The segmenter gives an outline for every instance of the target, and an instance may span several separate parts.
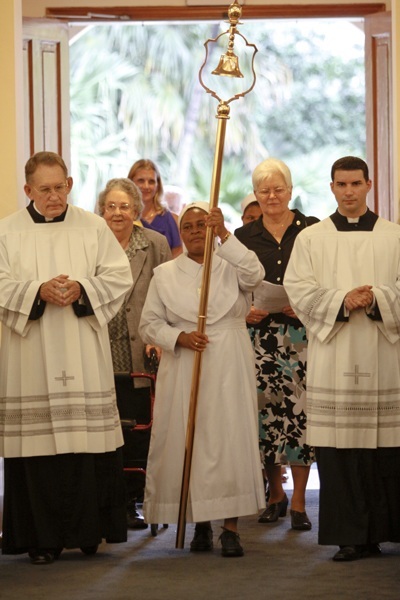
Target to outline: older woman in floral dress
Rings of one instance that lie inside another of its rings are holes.
[[[282,485],[281,464],[290,463],[294,486],[290,509],[292,529],[309,530],[312,526],[305,509],[305,493],[310,466],[314,459],[313,449],[305,443],[306,426],[305,397],[306,356],[307,346],[305,329],[288,303],[280,312],[271,314],[259,308],[252,308],[247,320],[254,343],[258,384],[262,399],[259,415],[259,428],[260,446],[269,487],[269,504],[259,518],[260,523],[271,523],[287,515],[288,499]],[[257,166],[252,175],[254,192],[262,212],[259,218],[236,230],[235,234],[241,242],[256,253],[265,270],[265,281],[282,286],[285,271],[296,236],[304,228],[318,221],[316,217],[306,217],[296,209],[289,209],[292,192],[291,173],[286,164],[276,159],[267,159]]]

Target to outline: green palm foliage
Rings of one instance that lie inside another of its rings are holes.
[[[216,113],[217,101],[201,87],[197,76],[205,57],[204,43],[209,38],[214,39],[228,27],[226,23],[171,23],[167,24],[123,24],[90,26],[73,39],[70,47],[72,168],[75,182],[73,200],[78,204],[92,211],[98,194],[109,178],[126,176],[131,164],[140,157],[152,158],[159,166],[165,183],[174,184],[184,189],[187,200],[208,199],[213,165],[217,125]],[[258,50],[255,61],[257,77],[255,89],[245,97],[231,103],[231,117],[227,123],[220,200],[239,210],[241,200],[251,189],[251,173],[256,164],[271,154],[286,160],[296,174],[297,189],[307,208],[317,199],[321,203],[321,180],[327,190],[327,163],[343,152],[363,154],[365,141],[363,71],[362,48],[355,58],[332,56],[324,46],[324,36],[316,31],[312,36],[293,24],[279,27],[270,23],[254,21],[242,24],[240,31]],[[208,62],[211,70],[217,66],[222,49],[213,45]],[[302,179],[309,186],[302,193]]]

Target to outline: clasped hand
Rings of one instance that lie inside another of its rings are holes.
[[[81,289],[79,283],[76,281],[70,280],[68,275],[62,274],[42,284],[40,288],[40,297],[43,301],[63,307],[69,305],[78,300],[81,295]]]
[[[361,308],[365,308],[371,305],[373,301],[374,297],[373,293],[371,292],[372,286],[370,285],[366,285],[355,288],[347,293],[344,299],[344,305],[346,309],[350,311],[355,310]]]

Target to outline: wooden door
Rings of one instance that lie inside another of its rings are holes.
[[[366,111],[367,153],[367,160],[373,185],[372,190],[369,195],[369,207],[381,216],[389,220],[395,220],[393,173],[393,122],[392,77],[391,14],[387,12],[365,17],[365,24]]]

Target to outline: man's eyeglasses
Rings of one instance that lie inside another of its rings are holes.
[[[62,183],[64,184],[59,184],[53,187],[43,187],[39,188],[39,189],[33,186],[32,187],[43,197],[48,197],[52,195],[54,193],[58,195],[66,194],[69,188],[69,187],[68,183]]]
[[[287,192],[287,188],[283,187],[276,187],[278,188],[270,189],[264,189],[257,191],[257,194],[262,197],[270,197],[272,193],[273,196],[279,197],[283,195]]]
[[[118,208],[121,213],[126,213],[130,211],[132,207],[129,203],[125,203],[120,205],[116,205],[115,203],[111,203],[105,206],[105,210],[110,213],[115,213]]]

